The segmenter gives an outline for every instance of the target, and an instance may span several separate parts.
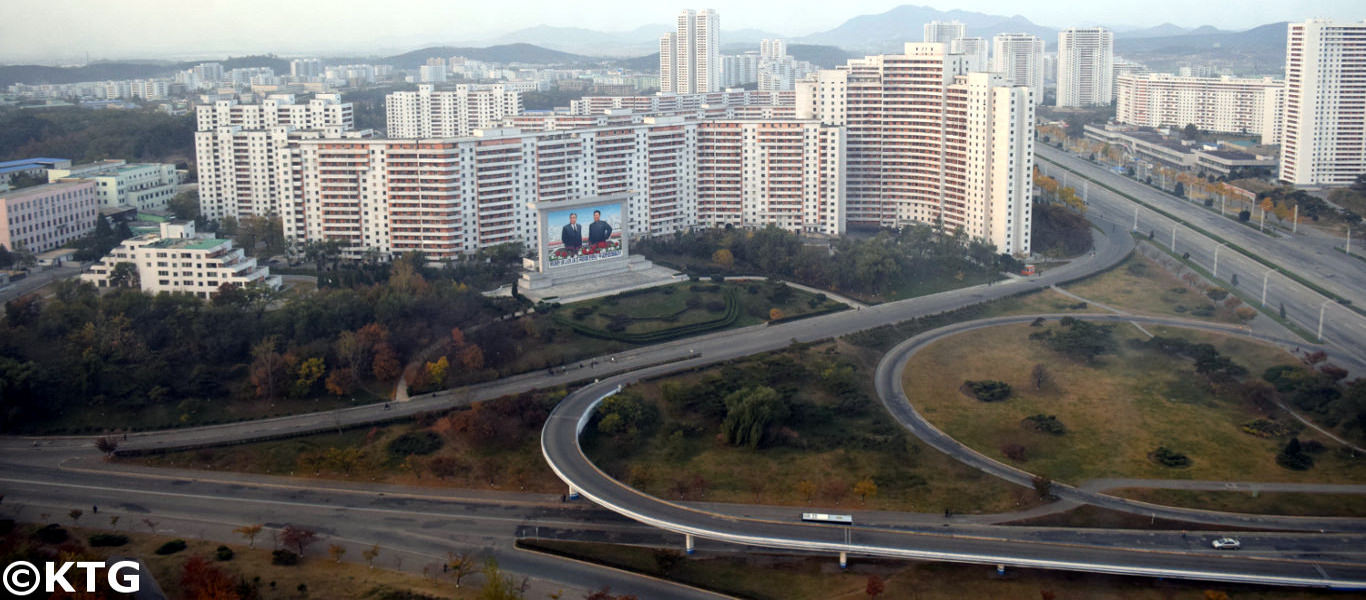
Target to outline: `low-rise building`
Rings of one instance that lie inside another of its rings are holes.
[[[281,277],[270,275],[268,267],[258,266],[255,258],[246,257],[243,248],[234,248],[232,240],[196,236],[193,222],[166,222],[161,224],[159,233],[142,235],[124,241],[80,278],[101,288],[137,285],[146,293],[185,293],[207,299],[217,293],[223,285],[247,286],[262,285],[274,289],[281,288]],[[117,268],[122,262],[135,265],[136,281],[124,270]]]
[[[164,163],[151,163],[129,164],[121,160],[107,160],[99,162],[64,168],[49,169],[47,173],[50,183],[64,180],[75,181],[93,181],[96,185],[96,195],[101,207],[130,207],[140,210],[164,210],[175,193],[179,180],[175,165]]]
[[[94,181],[43,184],[0,193],[0,244],[9,249],[22,248],[35,253],[54,249],[94,231],[98,209]]]

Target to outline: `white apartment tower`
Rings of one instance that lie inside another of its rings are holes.
[[[1280,180],[1287,184],[1307,186],[1330,186],[1351,184],[1359,174],[1366,173],[1366,75],[1366,22],[1345,23],[1319,19],[1289,24],[1286,56]]]
[[[837,70],[820,71],[797,86],[797,118],[818,118],[824,124],[845,127],[846,209],[848,223],[894,227],[916,222],[941,225],[948,231],[961,227],[967,235],[990,242],[1003,252],[1019,255],[1030,254],[1030,198],[1033,161],[1032,132],[1035,111],[1028,87],[1013,85],[997,73],[969,73],[967,56],[946,53],[945,43],[907,43],[903,54],[873,56],[853,60]]]
[[[321,59],[315,58],[302,58],[292,60],[290,64],[291,76],[297,79],[306,80],[320,78],[323,74],[323,65]]]
[[[660,40],[660,92],[689,94],[717,91],[721,90],[721,67],[718,13],[711,9],[697,10],[684,10],[677,16],[676,31],[662,36]]]
[[[924,37],[923,41],[926,42],[949,44],[955,39],[966,37],[966,28],[964,24],[958,21],[931,21],[923,25]]]
[[[962,37],[953,39],[950,43],[950,52],[956,54],[962,54],[968,57],[968,71],[973,72],[986,71],[990,70],[989,55],[989,45],[985,39],[978,37]]]
[[[1044,54],[1045,42],[1040,38],[1028,33],[1006,33],[993,36],[993,61],[991,71],[1003,74],[1011,85],[1028,87],[1032,93],[1035,105],[1041,104],[1044,92]]]
[[[785,42],[781,39],[762,39],[760,43],[760,57],[763,59],[778,59],[787,56],[787,50]]]
[[[499,84],[485,85],[460,84],[453,90],[437,91],[430,85],[420,85],[417,91],[394,92],[386,96],[387,136],[395,138],[462,137],[472,135],[474,130],[499,127],[506,118],[522,114],[522,94]]]
[[[1057,84],[1057,107],[1074,107],[1108,105],[1113,99],[1113,33],[1104,27],[1088,28],[1069,28],[1059,32]]]

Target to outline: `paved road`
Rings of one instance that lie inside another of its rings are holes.
[[[1265,283],[1267,307],[1275,313],[1284,305],[1287,318],[1311,334],[1317,333],[1321,312],[1323,316],[1323,341],[1345,351],[1359,363],[1366,363],[1366,318],[1287,277],[1168,218],[1145,208],[1139,208],[1137,230],[1141,233],[1152,232],[1154,242],[1169,250],[1172,246],[1172,233],[1175,229],[1175,255],[1190,254],[1190,259],[1209,272],[1215,272],[1223,285],[1230,288],[1233,275],[1238,275],[1238,290],[1259,306]],[[1337,269],[1318,266],[1312,261],[1340,258],[1311,251],[1308,255],[1291,240],[1274,240],[1137,183],[1056,151],[1043,148],[1038,163],[1044,173],[1060,178],[1062,169],[1049,161],[1057,161],[1162,208],[1248,249],[1266,251],[1263,257],[1348,298],[1355,298],[1359,288],[1366,288],[1366,275],[1361,271],[1365,263],[1349,258],[1351,270],[1335,275]],[[1092,209],[1102,208],[1109,214],[1122,214],[1122,229],[1132,229],[1136,205],[1130,200],[1093,184],[1088,191]],[[1213,264],[1218,254],[1218,268]]]
[[[64,266],[51,268],[35,267],[28,276],[0,288],[0,302],[5,302],[34,291],[57,280],[78,277],[82,271],[82,266]]]
[[[954,324],[923,333],[903,342],[884,355],[875,373],[875,380],[879,395],[885,407],[909,431],[930,445],[964,463],[1004,480],[1027,487],[1032,485],[1034,474],[984,455],[955,440],[927,421],[915,408],[902,384],[908,360],[918,351],[938,341],[973,330],[1009,324],[1029,323],[1040,317],[1055,318],[1068,315],[1021,315],[977,320]],[[1237,514],[1147,504],[1099,493],[1086,486],[1076,487],[1055,482],[1055,494],[1062,499],[1137,514],[1151,514],[1154,518],[1215,524],[1242,529],[1270,529],[1312,531],[1341,531],[1366,532],[1366,519],[1326,517],[1295,517]],[[1247,333],[1237,326],[1163,317],[1097,314],[1093,315],[1070,315],[1081,319],[1110,322],[1136,322],[1140,324],[1174,326],[1229,334],[1246,335],[1285,347],[1294,347],[1295,341]],[[1334,491],[1351,491],[1346,488],[1334,488]]]

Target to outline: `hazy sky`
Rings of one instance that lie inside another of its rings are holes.
[[[316,52],[334,54],[349,50],[361,55],[373,52],[413,49],[433,43],[477,42],[512,30],[542,24],[622,31],[646,24],[665,23],[688,3],[629,0],[515,0],[511,1],[417,0],[0,0],[0,63],[77,61],[87,53],[92,59],[240,54],[273,51],[283,55]],[[1350,20],[1366,19],[1366,4],[1359,0],[1122,0],[1118,1],[1042,0],[1027,3],[1016,0],[899,1],[895,0],[789,1],[720,0],[694,6],[718,9],[724,29],[757,28],[793,37],[832,28],[853,16],[883,12],[902,3],[926,4],[942,10],[959,9],[1006,15],[1020,13],[1036,23],[1056,27],[1075,25],[1150,26],[1169,21],[1184,26],[1213,25],[1226,29],[1244,29],[1265,23],[1319,16]]]

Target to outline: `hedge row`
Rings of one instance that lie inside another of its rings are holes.
[[[726,327],[734,323],[740,317],[740,305],[734,288],[727,288],[724,295],[726,306],[725,312],[717,319],[645,333],[619,333],[588,326],[556,314],[552,319],[557,323],[585,336],[638,344],[645,344],[662,342]]]
[[[842,303],[838,303],[831,301],[832,304],[824,308],[809,312],[785,316],[778,319],[769,320],[765,325],[773,325],[822,315],[849,309],[849,307]]]

